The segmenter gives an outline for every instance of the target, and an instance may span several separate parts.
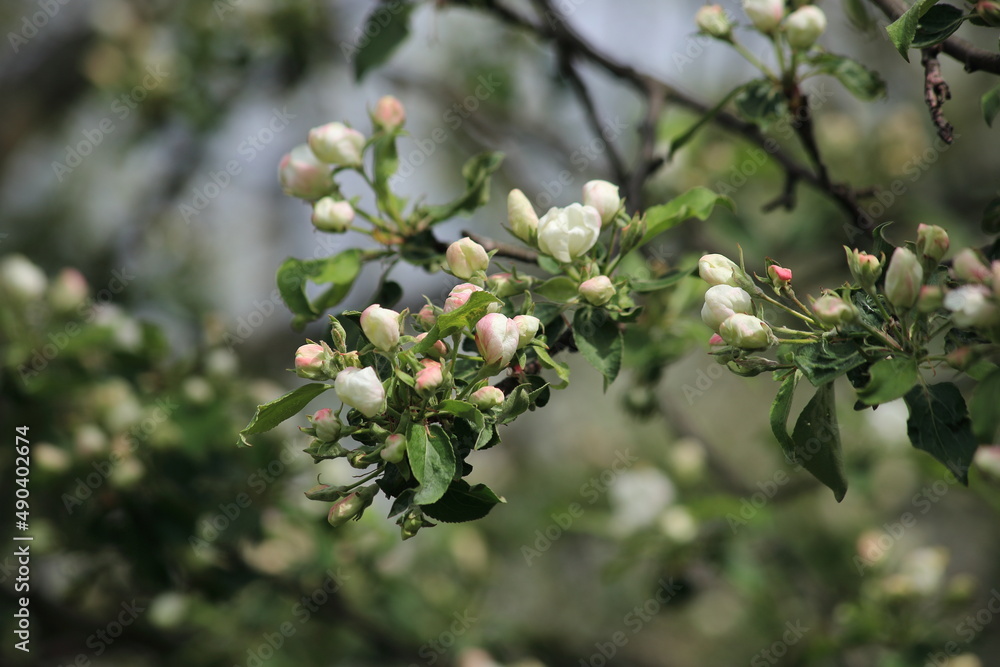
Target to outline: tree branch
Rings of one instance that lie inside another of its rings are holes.
[[[467,230],[463,230],[463,234],[484,247],[487,252],[497,251],[497,255],[508,258],[532,264],[536,263],[538,257],[538,253],[523,247],[494,240]]]
[[[947,144],[952,144],[954,139],[953,128],[944,116],[942,108],[945,102],[951,98],[951,93],[947,83],[942,76],[940,63],[937,57],[941,50],[940,45],[921,49],[922,57],[921,62],[925,70],[924,93],[925,101],[930,111],[931,118],[938,130],[939,137]]]

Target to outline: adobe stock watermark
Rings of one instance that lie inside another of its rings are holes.
[[[102,144],[105,138],[117,129],[116,121],[125,121],[148,96],[151,91],[158,87],[169,74],[159,64],[146,66],[146,74],[140,84],[135,86],[131,90],[116,97],[110,106],[111,115],[105,116],[93,128],[82,130],[82,138],[74,144],[66,144],[65,149],[65,158],[62,162],[55,160],[51,165],[56,177],[60,182],[82,164],[85,158],[92,154],[96,148]]]
[[[785,630],[780,639],[776,640],[769,646],[756,653],[750,660],[750,667],[766,667],[777,664],[782,658],[788,654],[789,648],[797,644],[808,631],[809,627],[803,627],[800,619],[793,622],[789,621],[785,623]]]
[[[263,667],[285,644],[287,640],[295,635],[300,627],[306,623],[325,605],[336,595],[350,577],[343,573],[339,566],[336,572],[327,569],[323,582],[308,595],[304,595],[290,609],[291,617],[298,621],[298,626],[290,620],[284,621],[272,631],[266,631],[260,635],[261,639],[260,643],[247,649],[245,661],[233,667]]]
[[[412,138],[415,148],[400,155],[399,163],[396,173],[388,178],[390,186],[395,187],[410,176],[434,154],[440,145],[445,143],[451,136],[444,126],[437,126],[424,138]],[[473,92],[447,109],[441,118],[451,132],[457,131],[471,115],[501,87],[503,82],[496,74],[480,75]]]
[[[347,63],[352,64],[358,52],[369,45],[371,41],[381,34],[383,30],[393,22],[395,16],[405,9],[409,9],[409,3],[401,0],[391,0],[381,4],[365,21],[363,27],[357,26],[352,30],[351,35],[352,43],[342,39],[339,46]]]
[[[412,663],[407,667],[418,667],[434,665],[455,645],[459,637],[463,635],[477,622],[479,618],[471,616],[469,609],[460,613],[454,611],[452,615],[453,621],[435,638],[422,644],[418,650],[418,657],[422,658],[422,663]]]
[[[521,552],[528,566],[532,565],[533,560],[545,553],[585,512],[587,507],[592,505],[605,495],[618,476],[637,462],[639,458],[631,453],[629,448],[616,452],[612,465],[580,486],[579,494],[586,501],[586,505],[576,502],[570,504],[565,511],[549,514],[553,522],[544,528],[535,530],[535,540],[532,545],[521,545]]]
[[[64,350],[69,346],[70,342],[84,331],[84,325],[89,324],[95,320],[101,307],[111,302],[114,297],[122,293],[136,277],[127,266],[112,271],[111,278],[106,286],[78,306],[76,318],[66,323],[60,331],[52,331],[47,334],[48,342],[33,350],[28,357],[28,362],[18,365],[18,372],[22,382],[26,384],[47,369],[48,365]]]
[[[578,663],[579,667],[604,667],[611,663],[620,650],[626,646],[632,637],[638,634],[683,588],[680,584],[676,583],[672,577],[667,580],[662,578],[657,582],[659,585],[655,593],[641,604],[637,605],[623,617],[622,622],[625,629],[612,633],[608,640],[595,642],[594,646],[596,650],[587,658],[581,658]]]
[[[245,166],[251,163],[279,134],[285,130],[297,115],[289,112],[285,106],[280,109],[274,107],[268,121],[255,132],[246,136],[236,147],[236,153],[243,160],[230,159],[219,169],[210,171],[208,177],[200,186],[196,185],[191,190],[192,194],[190,199],[178,205],[178,210],[187,225],[209,206],[232,182],[233,178],[241,174]]]
[[[973,615],[966,615],[964,619],[956,625],[955,631],[961,642],[951,641],[947,642],[941,651],[928,653],[925,667],[947,667],[950,663],[950,659],[963,652],[963,646],[972,642],[994,619],[1000,612],[1000,590],[993,587],[989,601]]]
[[[60,663],[58,667],[88,667],[99,664],[95,659],[101,657],[114,642],[124,633],[126,628],[132,625],[138,619],[140,614],[146,610],[146,606],[139,606],[137,600],[133,599],[129,602],[121,602],[121,610],[113,620],[87,637],[85,644],[87,648],[92,649],[90,653],[84,652],[78,653],[72,661],[64,665]]]
[[[537,209],[545,210],[552,206],[565,189],[573,183],[574,175],[583,173],[590,165],[607,151],[608,145],[622,135],[626,130],[630,129],[630,125],[622,121],[618,115],[613,120],[604,123],[599,135],[580,145],[570,154],[569,161],[575,170],[562,169],[552,180],[543,180],[541,184],[543,192],[538,193],[533,203]]]
[[[26,45],[29,41],[39,34],[65,5],[69,4],[70,0],[36,0],[35,4],[39,10],[23,16],[17,32],[12,31],[8,32],[7,37],[14,53],[17,54],[22,46]]]

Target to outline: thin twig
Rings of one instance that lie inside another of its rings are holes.
[[[537,261],[538,253],[523,247],[494,240],[467,230],[463,230],[463,234],[484,247],[487,252],[497,251],[497,255],[508,258],[533,264]]]
[[[922,49],[922,57],[921,62],[925,70],[924,95],[926,103],[930,111],[931,118],[937,128],[939,137],[947,144],[952,144],[954,140],[953,127],[944,116],[943,109],[944,103],[951,98],[950,89],[941,72],[940,62],[937,57],[941,50],[941,45],[930,47]]]

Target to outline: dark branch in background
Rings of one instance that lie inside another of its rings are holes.
[[[924,95],[926,103],[930,111],[931,118],[937,128],[939,137],[947,144],[951,144],[954,139],[952,126],[943,115],[943,104],[952,97],[947,83],[942,76],[940,63],[937,57],[941,50],[940,45],[922,49],[922,55],[921,62],[925,70]]]
[[[538,253],[523,247],[494,240],[467,230],[463,230],[463,234],[484,247],[487,252],[497,251],[497,255],[531,264],[537,263]]]
[[[977,48],[965,40],[952,35],[941,44],[943,52],[952,58],[964,64],[966,72],[983,71],[1000,76],[1000,53],[995,53]],[[876,6],[893,22],[902,15],[909,7],[898,0],[869,0]]]
[[[544,24],[535,23],[494,0],[475,2],[471,0],[455,0],[454,4],[488,11],[507,25],[529,32],[542,41],[554,42],[559,49],[599,67],[636,90],[648,105],[644,121],[639,129],[640,143],[636,164],[622,184],[631,207],[641,207],[641,188],[646,179],[663,161],[663,157],[655,155],[656,124],[663,104],[672,103],[700,114],[705,114],[709,109],[706,105],[682,93],[660,79],[618,62],[599,52],[569,26],[563,16],[553,8],[550,0],[535,0],[534,4],[548,21]],[[726,112],[721,112],[713,120],[719,127],[742,136],[766,150],[782,167],[795,182],[806,183],[833,199],[851,219],[852,223],[870,233],[863,222],[867,217],[858,204],[855,192],[848,185],[831,183],[775,146],[755,125]],[[780,199],[787,200],[787,194]]]

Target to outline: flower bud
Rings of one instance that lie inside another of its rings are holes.
[[[716,38],[723,39],[728,39],[732,31],[732,25],[724,9],[719,5],[707,5],[701,7],[695,15],[695,22],[701,32]]]
[[[935,311],[942,307],[944,298],[944,291],[940,286],[934,285],[924,285],[920,291],[917,302],[917,308],[919,312],[927,314]]]
[[[525,276],[515,279],[511,273],[497,273],[488,276],[486,284],[488,291],[500,298],[505,298],[523,293],[530,288],[534,280],[531,276]]]
[[[86,279],[81,272],[74,268],[64,268],[56,277],[49,288],[48,299],[50,303],[56,310],[66,312],[75,310],[85,303],[88,296],[89,287]]]
[[[949,236],[945,230],[939,226],[920,224],[918,227],[918,234],[916,248],[919,255],[931,258],[934,262],[939,262],[948,251],[950,244]]]
[[[470,397],[470,402],[482,411],[488,411],[494,407],[501,405],[505,398],[503,391],[494,386],[486,386],[474,392]]]
[[[993,325],[1000,321],[1000,310],[991,298],[991,291],[983,285],[965,285],[947,293],[944,298],[944,305],[952,314],[952,320],[955,325],[962,328]]]
[[[407,441],[405,436],[401,434],[392,434],[386,439],[384,447],[380,450],[380,455],[383,460],[392,463],[399,463],[405,457]]]
[[[773,264],[767,267],[767,274],[774,289],[779,292],[789,287],[792,279],[792,273],[791,269],[786,268]]]
[[[994,260],[991,264],[992,284],[995,297],[1000,301],[1000,260]]]
[[[848,265],[853,278],[858,282],[858,284],[867,290],[873,289],[876,281],[881,276],[882,270],[881,263],[877,257],[861,251],[844,246],[847,258]]]
[[[977,252],[971,248],[965,248],[956,255],[953,261],[953,272],[956,278],[963,281],[971,283],[986,283],[990,281],[992,276],[992,271],[980,258]]]
[[[699,259],[698,266],[700,277],[711,285],[724,285],[737,286],[736,274],[742,271],[740,267],[724,256],[720,254],[706,254]]]
[[[602,180],[593,180],[586,183],[583,187],[583,205],[592,207],[598,212],[603,226],[611,222],[622,207],[623,203],[619,195],[619,187],[609,182]]]
[[[372,484],[355,491],[332,505],[328,514],[328,523],[335,528],[342,525],[351,519],[359,518],[363,512],[372,502],[378,490],[378,485]]]
[[[705,301],[701,313],[702,321],[714,331],[718,331],[723,322],[736,313],[748,314],[752,313],[752,301],[750,296],[744,289],[727,285],[716,285],[708,289],[705,295]]]
[[[466,304],[473,292],[482,291],[482,288],[469,283],[462,283],[453,288],[446,299],[445,304],[443,309],[444,313],[448,313]]]
[[[784,22],[784,30],[789,44],[793,49],[802,50],[808,50],[825,31],[827,24],[826,16],[820,8],[814,5],[803,5],[788,15]]]
[[[766,33],[772,32],[781,22],[784,16],[784,0],[743,0],[743,8],[753,24],[760,31]]]
[[[406,117],[405,109],[402,103],[396,98],[392,96],[383,96],[376,104],[375,110],[372,116],[373,121],[377,126],[390,131],[400,127],[405,123]]]
[[[616,290],[609,277],[601,275],[589,279],[581,283],[578,288],[579,293],[585,298],[588,303],[595,306],[601,306],[605,304],[616,294]]]
[[[282,158],[279,164],[279,180],[285,193],[292,196],[307,200],[315,200],[325,195],[333,186],[333,178],[329,166],[319,161],[307,145],[301,145],[296,147]]]
[[[373,367],[358,368],[350,367],[339,372],[335,380],[335,391],[342,402],[356,409],[366,416],[370,418],[384,411],[385,407],[385,391]]]
[[[339,201],[328,196],[320,199],[313,204],[313,209],[311,220],[314,226],[321,231],[333,233],[338,233],[346,231],[354,220],[355,212],[351,204],[344,200]]]
[[[296,351],[294,364],[296,374],[300,377],[313,380],[320,380],[328,378],[325,367],[329,357],[323,347],[318,344],[307,344],[299,347]]]
[[[530,202],[521,190],[515,189],[509,193],[507,202],[508,210],[508,222],[514,235],[524,242],[532,246],[536,245],[539,222],[538,216]]]
[[[425,396],[432,394],[441,386],[444,380],[442,365],[437,361],[430,359],[422,359],[423,368],[416,375],[416,390],[420,395]]]
[[[346,126],[342,123],[334,122],[311,129],[308,135],[308,144],[314,155],[321,161],[328,164],[355,167],[362,166],[362,152],[366,139],[362,133]]]
[[[325,484],[318,484],[305,491],[306,497],[311,500],[324,501],[337,501],[344,497],[343,487],[337,487]]]
[[[981,0],[975,3],[975,10],[979,19],[988,26],[993,27],[1000,27],[1000,2],[993,0]]]
[[[564,263],[568,263],[588,252],[596,243],[601,230],[601,217],[596,208],[579,204],[572,204],[564,208],[552,208],[538,221],[538,247],[544,253]]]
[[[499,313],[489,313],[476,323],[476,330],[475,339],[477,347],[487,365],[494,366],[506,367],[516,352],[520,336],[520,332],[516,324],[510,319]]]
[[[744,349],[763,349],[769,347],[773,340],[773,335],[769,326],[757,317],[748,314],[736,313],[723,322],[719,331],[720,335],[727,344]]]
[[[708,342],[710,346],[724,346],[726,343],[718,333],[713,333],[710,337]]]
[[[894,306],[901,308],[911,308],[915,303],[923,282],[923,269],[916,255],[906,248],[900,247],[895,250],[891,258],[889,266],[886,272],[885,289],[885,295]]]
[[[518,345],[518,349],[522,348],[530,343],[536,336],[541,324],[540,320],[536,317],[529,315],[518,315],[511,319],[516,326],[519,332]]]
[[[335,442],[339,439],[342,428],[342,424],[338,416],[329,408],[319,409],[311,418],[311,421],[315,430],[317,438],[325,442]]]
[[[421,329],[428,330],[432,328],[435,324],[437,319],[437,315],[435,307],[429,304],[425,304],[416,314],[414,317],[414,322],[417,327]]]
[[[818,320],[826,325],[837,326],[852,322],[857,318],[857,312],[854,306],[840,297],[832,294],[827,294],[815,300],[812,304],[812,308]]]
[[[446,252],[446,258],[449,269],[458,278],[467,280],[479,271],[485,271],[489,264],[489,258],[484,247],[467,237],[465,237],[450,244]]]
[[[47,279],[44,273],[38,266],[22,255],[16,254],[4,258],[0,264],[0,287],[7,296],[23,301],[35,301],[43,298],[47,285]]]
[[[399,342],[401,331],[401,314],[392,310],[383,308],[378,304],[372,304],[361,313],[360,324],[365,335],[380,351],[387,352],[394,350]]]
[[[448,350],[446,344],[441,340],[436,340],[433,344],[427,351],[427,356],[431,357],[438,360],[447,355]],[[418,343],[424,339],[427,335],[427,333],[421,333],[414,338],[415,342]]]

